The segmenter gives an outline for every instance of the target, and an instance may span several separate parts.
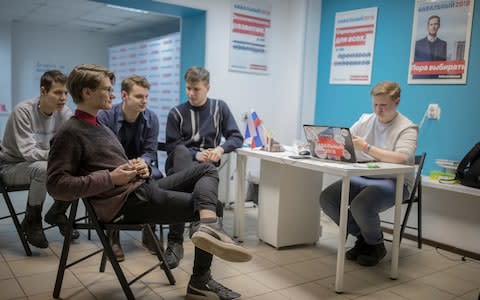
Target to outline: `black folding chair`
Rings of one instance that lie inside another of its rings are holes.
[[[18,215],[25,214],[25,211],[20,212],[16,212],[9,195],[10,192],[29,191],[30,185],[28,184],[24,185],[10,186],[6,185],[0,175],[0,190],[2,194],[9,211],[9,215],[4,216],[0,218],[2,220],[8,218],[12,218],[12,219],[17,231],[17,233],[22,243],[24,249],[27,256],[32,256],[32,252],[29,246],[24,232],[22,228],[18,219]]]
[[[407,204],[407,208],[405,213],[401,224],[400,241],[401,242],[406,228],[416,230],[417,232],[417,244],[418,248],[422,248],[422,194],[421,181],[422,175],[421,175],[423,168],[426,156],[425,151],[421,154],[415,156],[416,173],[415,178],[410,197],[402,202],[402,204]],[[407,225],[408,220],[412,207],[413,203],[417,203],[417,226],[411,226]],[[393,224],[393,223],[389,221],[381,220],[382,223]]]
[[[156,235],[153,232],[149,224],[134,224],[104,223],[99,221],[93,208],[88,200],[82,199],[88,215],[77,219],[76,216],[79,200],[75,200],[72,204],[68,221],[68,228],[65,237],[58,269],[53,296],[55,298],[59,298],[63,280],[66,269],[79,263],[103,251],[103,253],[99,271],[104,273],[107,259],[109,260],[127,299],[135,299],[130,286],[132,284],[158,267],[162,267],[170,285],[175,285],[175,279],[168,266],[165,262],[164,253],[158,242]],[[150,237],[156,241],[155,245],[157,249],[156,254],[159,262],[144,272],[128,282],[122,270],[113,253],[109,240],[109,231],[114,230],[141,230],[145,228]],[[77,229],[95,229],[103,247],[104,248],[93,252],[73,262],[67,264],[71,241],[73,228]]]

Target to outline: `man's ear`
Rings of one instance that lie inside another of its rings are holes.
[[[47,93],[47,92],[44,86],[41,86],[40,89],[40,94],[41,96],[45,96]]]
[[[123,91],[122,89],[121,94],[122,101],[126,101],[125,100],[128,95],[128,94],[124,89]]]
[[[84,87],[81,92],[82,98],[84,99],[91,96],[92,94],[92,90],[90,88],[86,87]]]
[[[394,101],[397,107],[400,103],[400,97],[399,97],[394,100]]]

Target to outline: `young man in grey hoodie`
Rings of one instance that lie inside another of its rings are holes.
[[[40,96],[23,102],[15,106],[7,122],[0,150],[0,175],[6,185],[17,185],[30,184],[25,218],[22,222],[22,227],[29,243],[40,248],[48,248],[48,243],[42,228],[42,208],[47,194],[46,183],[47,160],[50,147],[50,140],[58,130],[62,124],[66,122],[72,114],[71,110],[65,105],[67,100],[66,76],[58,70],[49,70],[42,75],[40,81]],[[50,225],[57,225],[61,233],[65,233],[67,221],[65,213],[70,203],[56,200],[44,218]],[[79,233],[75,230],[72,238],[79,238]]]

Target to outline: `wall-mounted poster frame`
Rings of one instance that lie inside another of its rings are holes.
[[[416,0],[412,33],[408,78],[408,84],[466,84],[467,72],[473,14],[474,0],[442,0],[438,1],[426,0]]]
[[[335,18],[334,33],[332,47],[332,55],[330,71],[330,84],[341,84],[364,85],[370,84],[371,80],[377,16],[377,7],[367,8],[336,13]]]
[[[231,0],[232,8],[229,53],[229,71],[235,71],[262,74],[268,74],[269,70],[269,61],[268,63],[270,37],[271,19],[271,13],[272,5],[270,1],[257,1]]]

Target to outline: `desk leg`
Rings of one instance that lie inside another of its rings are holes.
[[[343,292],[344,262],[345,262],[345,245],[347,233],[348,206],[349,193],[350,185],[350,177],[344,177],[342,181],[341,204],[340,210],[339,231],[339,235],[337,255],[336,276],[335,286],[335,290],[338,294]]]
[[[246,156],[237,154],[237,181],[236,196],[234,214],[234,237],[238,238],[238,242],[243,242],[244,238],[244,234],[245,212],[244,213],[245,206],[245,201],[246,193],[245,189],[246,171]]]
[[[400,246],[400,240],[401,218],[401,206],[403,197],[404,175],[399,173],[396,180],[396,187],[394,217],[393,237],[392,250],[391,275],[390,274],[391,279],[397,279],[398,275],[399,250]]]

